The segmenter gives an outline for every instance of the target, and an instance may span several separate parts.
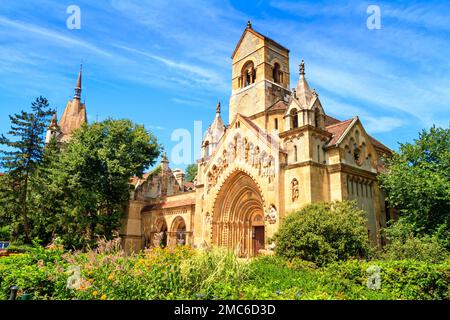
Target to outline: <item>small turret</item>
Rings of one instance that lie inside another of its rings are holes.
[[[47,130],[45,142],[46,146],[47,145],[50,143],[53,138],[57,138],[59,134],[59,130],[57,122],[57,117],[56,112],[53,116],[49,126]]]

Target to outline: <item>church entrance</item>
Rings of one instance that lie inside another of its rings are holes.
[[[250,176],[245,173],[238,171],[227,179],[217,196],[215,204],[212,224],[213,230],[213,244],[235,250],[240,257],[249,257],[256,256],[260,250],[265,248],[265,236],[263,200],[258,185]]]
[[[264,226],[256,226],[258,227],[253,227],[253,236],[252,234],[253,240],[253,250],[256,256],[259,252],[259,250],[265,249],[264,248],[264,243],[265,233]]]

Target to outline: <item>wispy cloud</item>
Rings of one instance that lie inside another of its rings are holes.
[[[39,26],[31,24],[21,21],[12,20],[5,17],[0,17],[0,25],[8,27],[25,32],[27,34],[33,34],[47,38],[52,40],[60,44],[67,46],[74,46],[80,48],[86,49],[97,54],[107,57],[112,57],[112,54],[100,48],[85,41],[81,40],[71,37],[65,35]]]

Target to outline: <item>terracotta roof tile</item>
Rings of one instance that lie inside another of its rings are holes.
[[[185,184],[185,189],[192,189],[193,191],[194,187],[194,183],[192,182],[191,182],[186,181]]]
[[[287,109],[288,106],[287,105],[283,100],[279,100],[267,109],[268,111],[277,110],[283,110]]]
[[[390,148],[383,144],[373,137],[369,135],[371,141],[375,148],[381,149],[389,153],[392,153],[392,150]]]
[[[329,146],[334,145],[336,144],[342,135],[349,126],[353,121],[355,119],[348,119],[350,120],[343,121],[326,127],[327,131],[333,134],[332,138],[331,139],[328,143]]]
[[[151,208],[153,209],[161,209],[178,207],[185,206],[193,205],[195,204],[195,200],[194,198],[190,198],[190,199],[179,200],[169,201],[171,200],[162,203],[156,204]]]
[[[336,124],[341,122],[341,121],[335,118],[328,115],[325,115],[325,125],[326,127],[329,126]]]

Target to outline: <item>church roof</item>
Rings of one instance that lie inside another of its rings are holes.
[[[289,49],[286,48],[274,40],[258,32],[253,29],[251,24],[248,20],[247,26],[242,35],[239,41],[236,46],[235,50],[234,50],[231,58],[233,59],[245,36],[247,32],[249,32],[262,39],[262,40],[272,44],[278,47],[283,50],[287,51],[289,54]]]
[[[326,115],[325,118],[325,125],[327,131],[333,134],[332,139],[328,142],[328,146],[331,146],[337,144],[346,131],[357,118],[357,117],[343,121],[341,121],[333,117]],[[392,153],[392,150],[388,147],[380,142],[376,139],[370,135],[368,135],[369,138],[374,147],[383,151],[387,153]]]
[[[326,129],[329,132],[333,134],[332,139],[328,142],[328,146],[331,146],[337,144],[337,143],[355,119],[356,118],[354,118],[347,120],[343,121],[327,126]]]
[[[279,100],[267,109],[267,111],[282,110],[286,110],[288,107],[287,103],[285,101],[281,100]]]
[[[150,208],[153,210],[157,209],[161,209],[177,207],[186,206],[195,205],[195,198],[191,198],[187,199],[178,200],[170,201],[170,200],[157,204],[154,205]]]

